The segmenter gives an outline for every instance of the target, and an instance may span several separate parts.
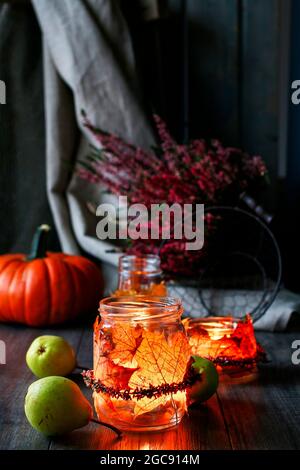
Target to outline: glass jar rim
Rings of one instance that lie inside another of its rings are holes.
[[[245,320],[242,318],[235,317],[229,316],[210,316],[206,317],[194,317],[189,318],[189,323],[192,324],[197,324],[213,328],[219,328],[223,326],[226,327],[231,326],[236,327],[237,323],[241,323]]]
[[[182,315],[183,311],[182,303],[180,299],[169,297],[164,297],[141,295],[136,295],[134,296],[106,297],[100,301],[99,312],[101,316],[127,321],[130,320],[134,321],[153,320],[161,319],[165,317],[179,317]]]
[[[119,261],[119,272],[129,271],[133,271],[137,274],[144,275],[142,274],[150,275],[157,274],[161,274],[162,272],[160,265],[160,256],[152,254],[148,254],[146,255],[124,255],[120,256]]]

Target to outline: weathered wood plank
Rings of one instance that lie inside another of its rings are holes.
[[[36,379],[26,365],[25,358],[26,352],[29,346],[35,337],[46,334],[60,335],[69,341],[72,346],[76,349],[79,343],[82,332],[82,327],[78,327],[54,329],[33,329],[20,326],[0,325],[0,339],[5,342],[6,348],[6,365],[0,365],[0,449],[14,450],[29,449],[48,449],[50,441],[31,428],[24,414],[24,399],[29,385]]]
[[[284,334],[259,333],[258,337],[266,348],[271,362],[260,367],[260,373],[254,381],[241,384],[222,382],[220,386],[218,396],[210,400],[208,404],[191,411],[178,427],[166,433],[140,434],[127,434],[121,439],[117,439],[112,431],[93,423],[66,436],[50,440],[35,432],[26,421],[23,409],[23,403],[27,388],[34,378],[25,363],[25,353],[32,340],[40,334],[58,334],[64,336],[78,351],[78,363],[87,367],[92,366],[92,327],[87,327],[82,335],[82,327],[42,330],[0,325],[0,337],[7,344],[7,364],[0,367],[0,449],[102,449],[106,450],[149,449],[197,449],[244,449],[300,449],[300,368],[291,364],[291,342],[299,337],[299,332]],[[91,392],[83,386],[81,377],[78,373],[71,376],[81,387],[85,395],[91,399]]]
[[[241,65],[242,69],[240,85],[241,89],[241,134],[242,146],[251,153],[262,155],[268,166],[271,176],[277,177],[278,169],[278,146],[279,130],[278,125],[279,97],[279,11],[279,0],[241,0],[241,16],[240,20],[241,36]]]
[[[190,132],[192,137],[218,138],[230,145],[237,145],[239,136],[238,105],[239,94],[238,79],[238,14],[237,1],[229,0],[187,0],[187,6],[189,45],[189,88]],[[169,0],[170,11],[179,14],[180,10],[180,0]]]
[[[257,378],[249,383],[231,384],[227,382],[220,385],[218,394],[231,440],[232,445],[234,449],[257,449],[261,450],[276,449],[300,449],[300,367],[291,364],[291,342],[297,338],[297,333],[284,334],[260,333],[258,337],[266,349],[271,362],[260,366]]]
[[[75,431],[69,435],[62,438],[57,439],[51,443],[51,449],[79,449],[134,450],[141,449],[146,450],[183,449],[230,449],[230,445],[217,399],[213,397],[208,404],[190,412],[190,417],[186,416],[182,422],[178,427],[163,433],[155,433],[125,434],[121,439],[117,439],[114,433],[106,428],[91,424],[80,430]],[[92,362],[92,329],[84,331],[78,354],[78,363],[91,366]],[[87,390],[83,392],[90,398],[92,394]]]

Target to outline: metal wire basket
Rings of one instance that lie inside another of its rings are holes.
[[[203,316],[232,316],[240,318],[249,313],[254,321],[260,318],[272,304],[279,290],[281,281],[282,265],[280,251],[274,235],[265,221],[270,221],[270,217],[263,212],[260,207],[253,206],[253,211],[241,209],[237,207],[217,206],[205,208],[205,213],[212,215],[216,223],[216,228],[204,241],[205,254],[200,274],[196,278],[190,279],[177,279],[173,276],[168,282],[168,288],[170,295],[181,298],[187,315],[196,317]],[[248,198],[247,205],[251,207],[252,199]]]

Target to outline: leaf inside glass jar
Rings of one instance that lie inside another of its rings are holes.
[[[134,357],[138,365],[137,369],[132,375],[128,384],[130,388],[146,388],[150,386],[159,386],[163,384],[170,384],[182,382],[190,356],[190,347],[184,334],[179,331],[168,336],[167,339],[163,332],[153,332],[144,330],[142,341]],[[164,404],[170,399],[170,395],[163,395],[162,397],[156,398],[143,398],[136,401],[134,412],[135,415],[149,412],[156,407]]]
[[[133,326],[119,322],[107,330],[96,331],[95,343],[97,360],[95,374],[106,386],[121,390],[128,389],[132,390],[163,386],[181,382],[184,378],[191,353],[187,338],[181,330],[171,333],[160,331],[151,331],[139,325]],[[185,403],[185,392],[177,392],[172,394],[163,394],[159,397],[151,397],[131,398],[131,406],[128,401],[126,407],[133,407],[133,413],[136,417],[143,414],[148,413],[162,406],[166,407],[170,406],[170,412]],[[112,408],[118,407],[119,399],[111,398],[109,403]]]
[[[143,330],[141,326],[132,327],[127,325],[120,324],[112,329],[112,340],[114,344],[114,349],[110,352],[109,356],[112,361],[116,364],[120,364],[124,367],[135,368],[139,366],[135,358],[136,352],[142,341],[142,334]]]

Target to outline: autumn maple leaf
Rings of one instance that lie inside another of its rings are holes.
[[[120,364],[124,367],[136,368],[139,365],[134,357],[138,348],[142,341],[142,329],[140,325],[136,325],[135,327],[130,326],[121,324],[119,324],[111,330],[111,338],[114,346],[113,350],[109,354],[109,358],[116,364]]]
[[[179,383],[183,380],[186,370],[187,364],[190,358],[190,348],[186,336],[181,332],[177,332],[166,337],[163,332],[151,332],[144,329],[142,337],[142,341],[134,357],[138,364],[138,368],[132,375],[128,383],[131,388],[142,388],[167,384]],[[170,400],[170,396],[166,395],[158,398],[149,398],[145,397],[136,401],[134,412],[136,416],[143,413],[147,413]],[[172,401],[175,398],[171,397]]]
[[[248,313],[245,318],[242,322],[239,322],[234,332],[232,339],[238,344],[241,351],[243,357],[255,357],[257,353],[257,344],[255,336],[254,331],[253,323],[250,315]]]
[[[128,388],[128,384],[132,374],[136,371],[136,368],[129,368],[121,366],[116,364],[111,360],[105,356],[99,356],[96,367],[94,368],[95,376],[98,379],[106,386],[115,388],[118,390],[124,390]]]
[[[131,328],[127,326],[117,326],[111,329],[101,328],[98,320],[94,327],[94,367],[95,377],[100,380],[108,387],[113,387],[122,390],[128,388],[128,382],[133,372],[136,370],[137,364],[132,362],[133,357],[137,348],[141,341],[141,328]]]

